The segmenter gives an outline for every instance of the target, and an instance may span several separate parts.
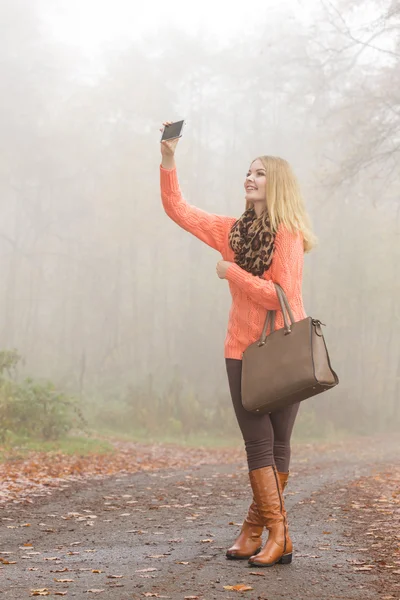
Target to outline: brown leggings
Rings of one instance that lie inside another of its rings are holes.
[[[268,466],[275,465],[279,472],[288,472],[291,452],[290,443],[291,434],[299,407],[299,403],[270,414],[258,415],[249,412],[244,409],[241,402],[241,383],[242,361],[235,359],[226,359],[226,366],[232,400],[238,423],[245,443],[249,471]]]

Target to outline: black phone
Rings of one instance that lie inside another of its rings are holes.
[[[161,141],[168,140],[170,140],[182,137],[182,132],[185,122],[186,121],[182,120],[173,123],[167,126],[165,126],[162,134]]]

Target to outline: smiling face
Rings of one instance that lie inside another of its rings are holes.
[[[257,212],[264,210],[266,203],[266,170],[261,160],[257,158],[250,166],[244,185],[246,194],[245,195],[246,201],[251,203],[253,205]]]

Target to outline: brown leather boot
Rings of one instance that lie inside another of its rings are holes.
[[[282,489],[282,493],[284,491],[287,485],[289,476],[289,472],[285,473],[283,472],[277,472],[278,474]]]
[[[269,567],[277,563],[286,564],[291,563],[293,546],[289,536],[287,520],[279,474],[274,466],[267,466],[250,472],[250,479],[256,504],[263,523],[269,532],[269,537],[263,549],[256,555],[250,557],[249,562],[251,566]]]
[[[261,550],[262,544],[261,536],[264,529],[263,521],[258,511],[256,503],[253,497],[253,501],[248,511],[248,513],[243,523],[240,534],[232,546],[227,551],[225,556],[229,559],[235,559],[239,560],[248,559],[252,556],[257,554]]]
[[[240,560],[247,559],[256,554],[261,550],[262,541],[261,537],[264,527],[263,521],[258,511],[256,503],[253,497],[253,501],[249,509],[248,514],[242,526],[241,532],[231,548],[227,550],[226,555],[228,559],[235,559]],[[278,472],[278,474],[281,484],[282,489],[284,490],[287,484],[289,473]]]
[[[289,472],[285,473],[281,472],[278,472],[278,474],[282,489],[282,493],[283,493],[287,485],[289,476]],[[287,523],[287,515],[286,510],[284,504],[283,505],[283,513]],[[288,528],[287,531],[287,543],[290,544],[291,542],[290,537],[289,539]]]

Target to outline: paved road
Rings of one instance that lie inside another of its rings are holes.
[[[342,511],[349,483],[362,476],[385,470],[391,464],[398,464],[399,442],[387,441],[359,442],[348,447],[339,445],[316,454],[314,450],[303,446],[293,452],[292,471],[286,499],[295,551],[292,565],[261,569],[249,567],[246,561],[226,561],[225,552],[235,537],[248,505],[250,496],[245,464],[195,467],[188,471],[167,470],[129,475],[70,485],[46,498],[39,498],[31,505],[9,505],[0,512],[0,557],[16,564],[4,564],[0,570],[0,597],[9,600],[21,600],[29,597],[33,589],[48,590],[53,598],[56,592],[66,592],[65,598],[129,600],[147,597],[166,597],[178,600],[193,596],[206,600],[218,598],[232,599],[243,596],[251,600],[376,599],[393,592],[393,579],[386,581],[385,574],[355,572],[351,561],[368,558],[362,531],[354,538],[352,533],[351,512]],[[225,590],[224,585],[248,584],[253,590],[242,593]],[[56,582],[55,579],[71,579],[73,582]]]

